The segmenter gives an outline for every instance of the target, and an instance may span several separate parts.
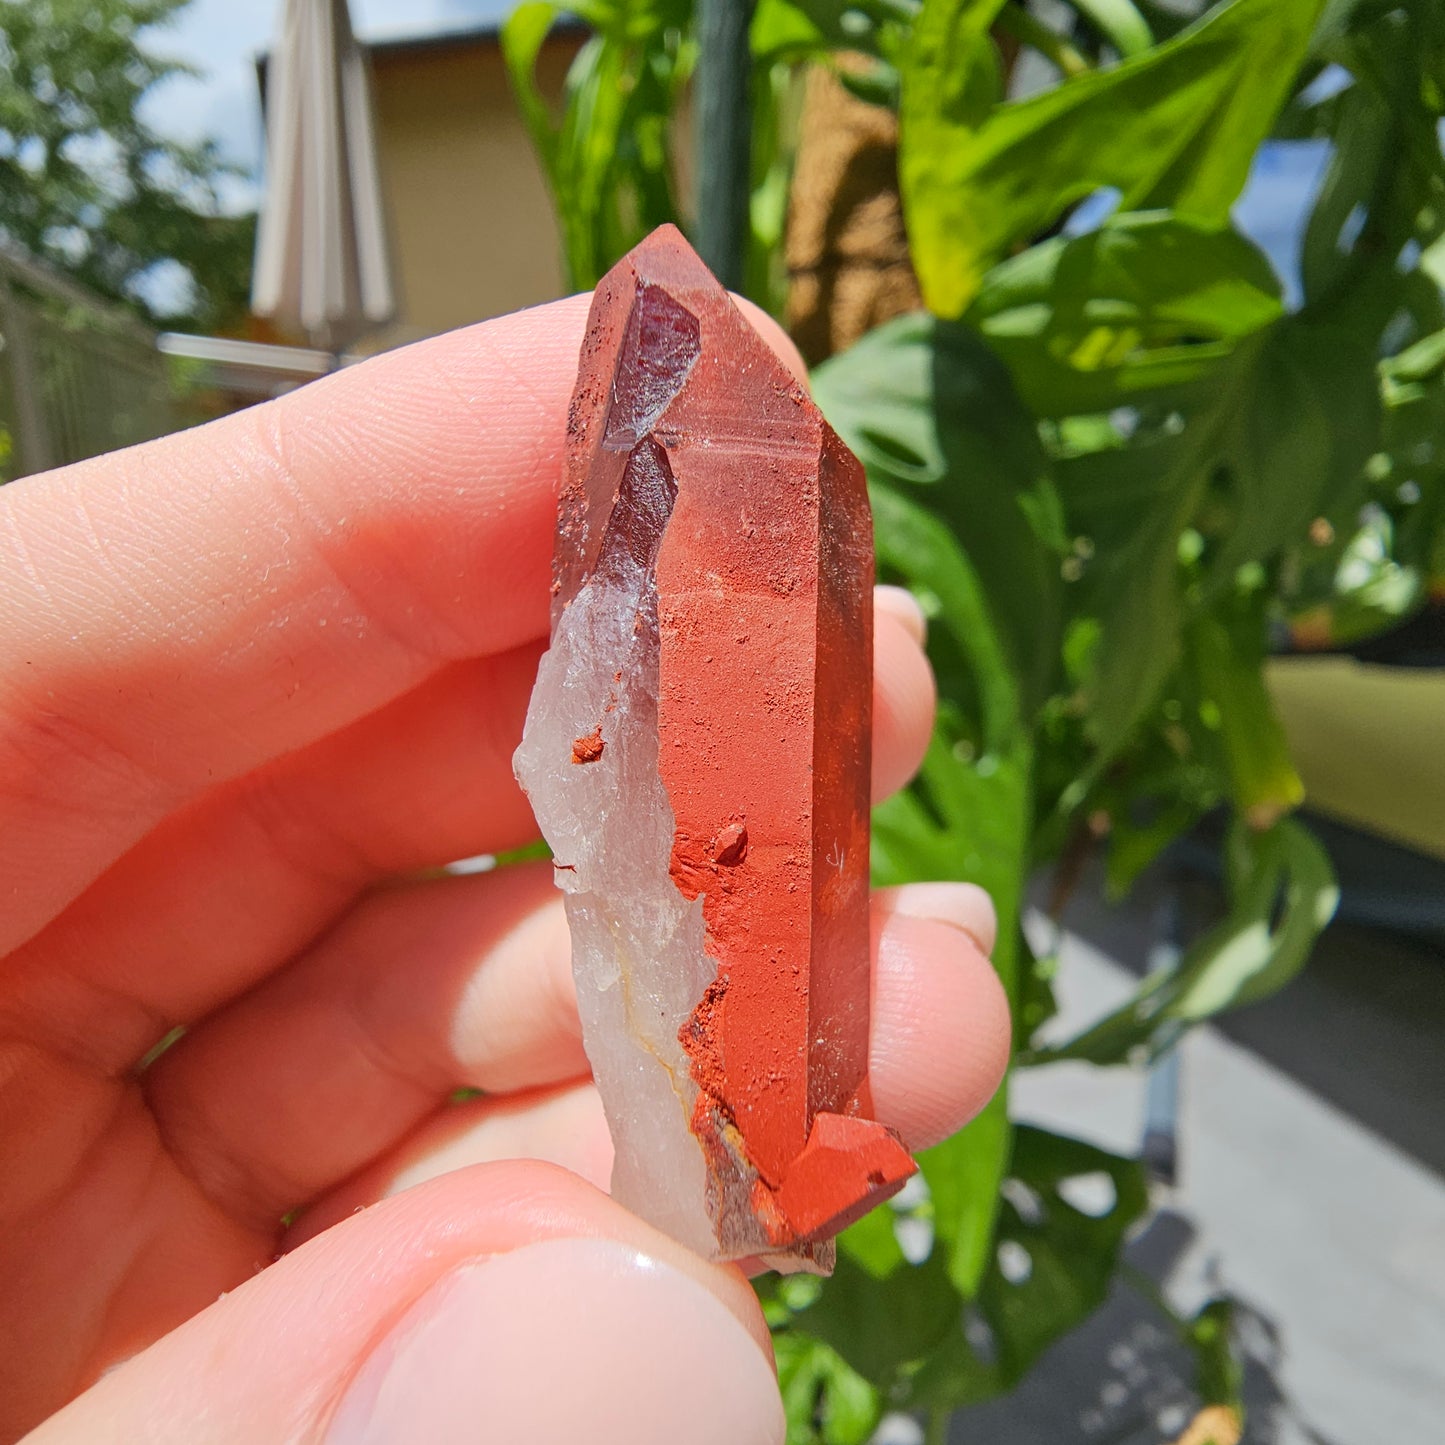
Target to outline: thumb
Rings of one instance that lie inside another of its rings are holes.
[[[565,1170],[528,1161],[478,1166],[442,1177],[374,1206],[316,1237],[110,1373],[27,1438],[27,1445],[106,1445],[121,1441],[173,1445],[392,1445],[529,1440],[537,1445],[674,1445],[781,1445],[784,1426],[765,1325],[748,1285],[735,1271],[704,1264]]]

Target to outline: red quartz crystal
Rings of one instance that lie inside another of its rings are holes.
[[[676,817],[670,876],[687,899],[702,895],[707,947],[718,975],[680,1033],[699,1091],[692,1126],[706,1153],[718,1240],[764,1236],[771,1247],[804,1253],[901,1187],[915,1167],[894,1132],[872,1121],[868,1077],[870,993],[868,888],[873,566],[871,520],[862,468],[820,415],[802,386],[754,331],[675,228],[664,226],[623,259],[597,287],[569,424],[569,459],[558,538],[555,616],[589,576],[624,566],[651,567],[657,593],[659,772]],[[584,763],[600,740],[579,737],[573,759]],[[744,1198],[752,1219],[726,1218]]]

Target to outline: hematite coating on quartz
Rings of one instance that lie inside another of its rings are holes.
[[[584,1036],[618,1151],[612,1192],[631,1208],[710,1257],[758,1256],[781,1268],[830,1268],[833,1234],[899,1188],[915,1167],[894,1133],[870,1119],[868,857],[873,575],[871,523],[862,468],[674,228],[662,227],[626,257],[597,286],[573,399],[555,557],[552,647],[543,660],[516,766],[554,852],[567,902]]]

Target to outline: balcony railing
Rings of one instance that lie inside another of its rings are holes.
[[[157,352],[154,334],[130,314],[96,296],[49,267],[0,248],[0,480],[40,471],[160,435],[195,420],[178,400],[165,359]]]

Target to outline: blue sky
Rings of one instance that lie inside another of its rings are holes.
[[[281,0],[195,0],[172,27],[151,31],[146,42],[153,52],[185,60],[205,72],[201,80],[177,79],[156,90],[147,101],[147,119],[161,132],[186,141],[214,136],[229,157],[254,171],[259,163],[262,135],[253,62],[268,46],[278,22]],[[498,20],[512,8],[512,0],[350,0],[354,27],[363,39],[430,33],[478,22]],[[238,203],[249,199],[249,187],[237,192]]]

